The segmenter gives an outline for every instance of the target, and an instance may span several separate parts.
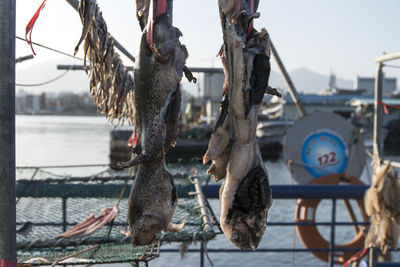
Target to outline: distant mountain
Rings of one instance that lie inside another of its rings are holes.
[[[325,75],[317,73],[306,68],[301,68],[293,70],[290,74],[296,87],[300,91],[307,93],[317,93],[318,91],[325,90],[329,88],[329,75]],[[339,78],[336,79],[336,85],[338,88],[351,89],[353,88],[353,81]]]
[[[83,63],[73,59],[66,59],[62,60],[56,60],[33,64],[30,62],[23,62],[16,65],[16,84],[33,84],[42,83],[53,79],[63,74],[66,70],[57,70],[57,65],[64,64],[68,65],[71,64],[75,64],[79,65]],[[21,89],[28,93],[32,93],[37,94],[43,92],[50,93],[55,93],[63,91],[69,91],[77,93],[89,91],[89,80],[87,74],[83,71],[72,71],[72,70],[56,81],[38,87],[22,86],[16,85],[17,92]]]
[[[325,90],[329,88],[329,75],[320,74],[303,67],[294,70],[289,73],[292,80],[297,90],[297,91],[305,93],[316,93],[320,91]],[[285,88],[283,89],[287,90],[287,88],[280,73],[273,71],[270,77],[270,83],[272,87]],[[353,89],[353,81],[345,79],[337,78],[336,84],[338,88]]]

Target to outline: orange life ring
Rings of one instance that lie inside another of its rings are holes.
[[[330,249],[330,244],[320,233],[315,225],[309,226],[297,225],[296,228],[298,236],[306,248],[323,248]],[[298,199],[297,203],[295,219],[296,222],[307,222],[311,223],[315,222],[316,211],[321,199]],[[346,183],[352,185],[361,185],[365,184],[355,177],[348,178],[338,174],[332,174],[317,179],[311,184],[318,185],[330,185],[328,184],[336,185],[340,183]],[[335,248],[362,248],[364,245],[364,235],[361,229],[352,241],[343,245],[335,245]],[[336,264],[342,264],[352,257],[355,251],[335,251],[334,259]],[[369,218],[365,211],[362,198],[355,201],[357,201],[362,217],[365,222],[368,222]],[[326,262],[329,262],[329,252],[318,252],[312,251],[311,253],[318,258]]]

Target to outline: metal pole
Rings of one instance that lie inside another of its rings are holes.
[[[167,0],[167,6],[166,10],[169,17],[169,20],[172,26],[173,23],[173,0]]]
[[[193,179],[193,184],[195,185],[197,201],[198,201],[202,219],[205,232],[209,231],[210,227],[211,227],[211,223],[207,214],[206,207],[202,190],[198,177]],[[204,265],[204,250],[206,240],[201,241],[200,252],[200,266],[203,267]]]
[[[223,71],[222,68],[211,68],[193,67],[188,67],[192,73],[221,73],[222,75]],[[57,69],[60,70],[84,70],[83,65],[71,65],[59,64],[61,65],[57,65]],[[133,66],[126,66],[126,69],[129,71],[133,71]]]
[[[380,56],[376,58],[375,59],[376,62],[382,62],[389,61],[393,60],[400,59],[400,52],[398,52],[396,53],[388,54]]]
[[[270,42],[271,50],[272,54],[274,57],[280,70],[285,82],[289,89],[289,92],[299,113],[302,117],[306,116],[307,114],[301,102],[300,98],[294,85],[287,71],[286,70],[280,57],[271,40]]]
[[[0,157],[0,266],[5,267],[13,267],[17,266],[16,251],[16,198],[15,175],[15,18],[15,0],[2,0],[0,3],[0,146],[1,150]]]
[[[198,178],[194,178],[193,183],[195,185],[197,201],[198,201],[202,219],[204,228],[204,231],[209,231],[209,230],[212,225],[209,218],[207,214],[206,207],[204,199],[204,197],[200,183]]]
[[[204,267],[204,243],[202,240],[200,247],[200,267]]]
[[[357,218],[351,205],[349,200],[347,199],[343,199],[345,205],[350,217],[352,222],[357,223]],[[356,235],[360,232],[360,230],[359,226],[355,224],[354,226],[353,224],[353,228]]]
[[[330,266],[333,267],[335,263],[335,256],[334,258],[335,252],[335,232],[336,214],[336,199],[332,199],[332,211],[331,218],[332,216],[331,227],[331,231],[330,254]]]
[[[115,38],[114,39],[110,33],[110,35],[112,40],[113,40],[115,47],[119,50],[132,61],[135,62],[135,57],[130,54]],[[79,12],[79,0],[65,0],[78,12]]]
[[[64,197],[62,199],[62,225],[63,231],[64,233],[67,229],[67,199],[68,198]]]
[[[369,248],[369,267],[376,267],[377,265],[377,257],[378,259],[377,249],[375,248]]]
[[[381,154],[381,137],[382,115],[382,93],[383,77],[382,66],[383,66],[381,62],[379,62],[377,68],[377,73],[375,81],[375,93],[374,114],[374,118],[373,141],[373,148],[375,167],[378,166],[375,164],[379,163],[380,158]]]

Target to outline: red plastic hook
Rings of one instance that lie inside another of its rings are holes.
[[[153,43],[153,33],[154,17],[156,17],[162,14],[166,13],[167,1],[168,0],[151,0],[148,20],[148,24],[147,35],[146,39],[149,46],[150,48]],[[155,15],[154,13],[154,1],[156,1],[156,6]]]

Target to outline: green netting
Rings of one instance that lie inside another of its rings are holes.
[[[132,181],[128,174],[106,169],[99,172],[94,175],[79,177],[72,175],[55,175],[51,172],[40,170],[23,169],[18,171],[17,192],[17,238],[18,262],[23,263],[32,258],[44,258],[48,263],[41,262],[37,259],[31,264],[36,265],[48,265],[62,258],[95,245],[100,246],[89,251],[70,258],[68,264],[86,264],[149,261],[157,256],[148,246],[133,248],[129,239],[122,232],[128,230],[127,217],[128,203],[127,199]],[[212,227],[204,227],[196,196],[188,192],[195,192],[195,188],[190,177],[186,174],[175,172],[174,177],[179,199],[172,222],[179,223],[186,221],[184,228],[178,233],[169,233],[161,234],[158,238],[164,242],[184,242],[200,240],[206,241],[215,237],[215,233]],[[91,214],[98,215],[103,208],[116,206],[118,205],[119,213],[112,224],[107,225],[88,236],[80,239],[66,238],[55,239],[61,233],[82,221]],[[35,174],[34,179],[30,178]]]
[[[132,245],[127,243],[128,244],[104,244],[97,247],[91,246],[82,246],[69,250],[65,248],[62,252],[55,249],[38,250],[33,252],[19,251],[18,258],[18,263],[28,262],[35,266],[48,265],[58,261],[60,265],[66,264],[71,265],[78,265],[103,264],[107,264],[125,262],[146,262],[152,260],[159,255],[149,246],[142,246],[133,248]],[[86,251],[84,252],[61,261],[64,257],[72,255],[73,253],[77,254],[80,251]]]

